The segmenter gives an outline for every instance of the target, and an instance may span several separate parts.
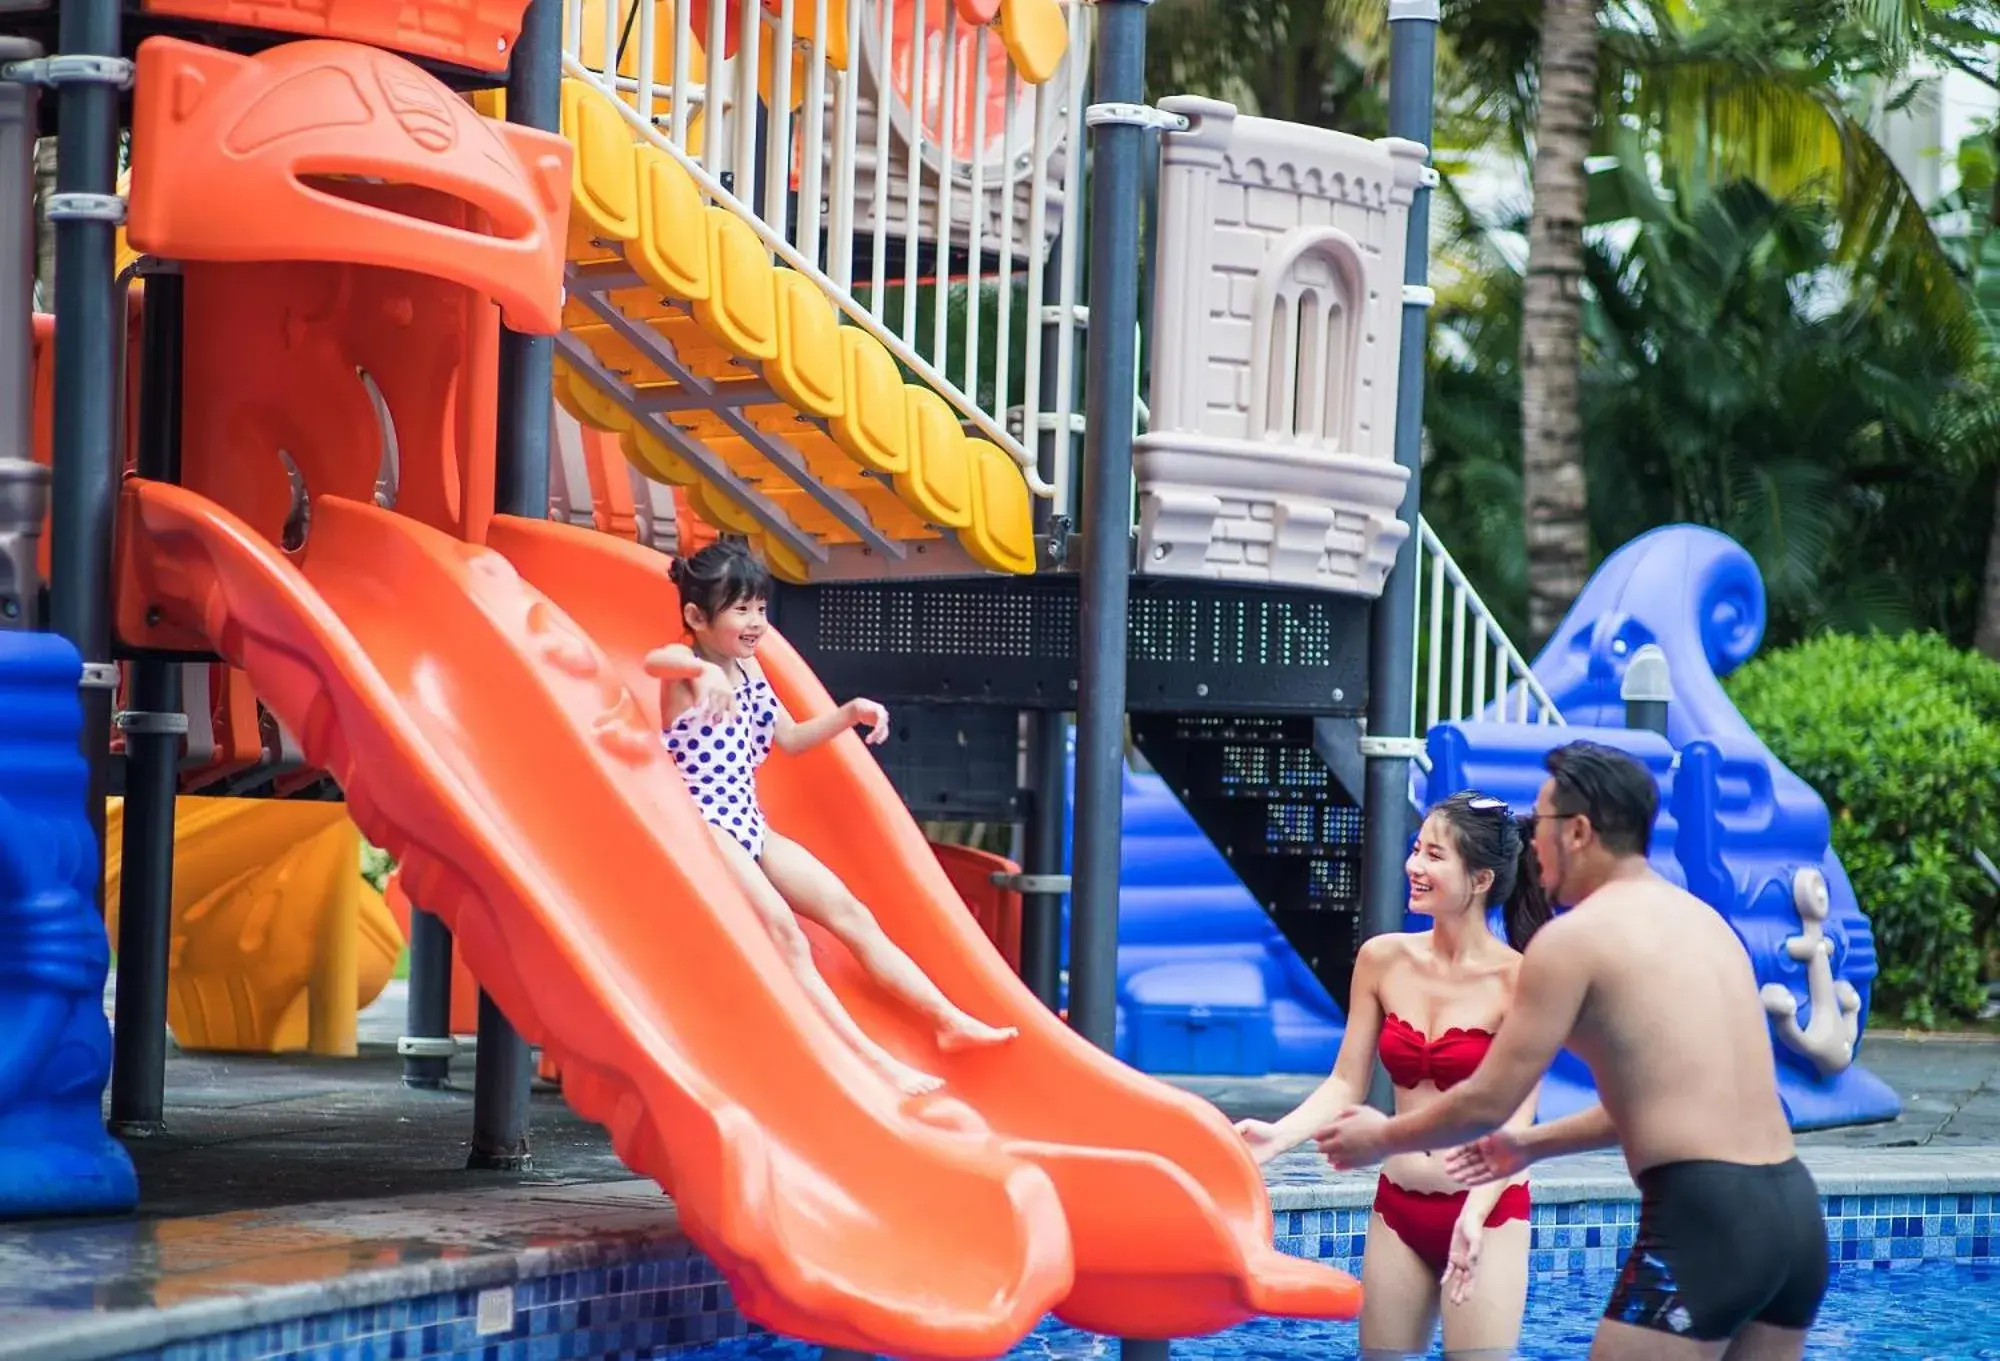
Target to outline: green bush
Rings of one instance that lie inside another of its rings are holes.
[[[2000,910],[1994,886],[1973,860],[1975,848],[2000,858],[2000,666],[1977,654],[1958,651],[1937,634],[1856,637],[1828,634],[1755,660],[1729,679],[1728,690],[1744,716],[1778,758],[1822,794],[1833,816],[1833,842],[1873,927],[1880,966],[1873,996],[1876,1016],[1931,1027],[1975,1014],[1983,998],[1981,980]]]
[[[395,862],[388,852],[363,841],[360,854],[360,874],[378,892],[383,891],[388,875],[395,869]]]

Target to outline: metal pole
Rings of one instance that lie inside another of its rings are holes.
[[[1064,793],[1067,752],[1067,727],[1064,713],[1039,711],[1028,714],[1031,805],[1024,857],[1025,873],[1035,876],[1061,876],[1066,811]],[[1058,1006],[1061,894],[1025,893],[1022,899],[1020,975],[1034,995],[1053,1011]]]
[[[1628,728],[1651,731],[1670,740],[1668,732],[1669,713],[1673,696],[1670,672],[1666,654],[1658,644],[1647,643],[1632,654],[1621,682],[1620,696],[1625,708],[1625,723]]]
[[[163,1125],[170,934],[178,763],[188,723],[182,704],[180,663],[147,657],[132,662],[128,709],[117,716],[126,746],[123,850],[110,1123],[114,1132],[131,1138],[157,1133]],[[156,275],[147,281],[144,297],[137,469],[140,476],[173,483],[180,477],[184,288],[179,275]]]
[[[410,917],[409,966],[405,1035],[399,1040],[398,1051],[403,1058],[403,1082],[408,1088],[430,1090],[440,1089],[448,1079],[450,1062],[456,1047],[450,1030],[450,999],[453,951],[451,934],[439,918],[413,904]]]
[[[496,511],[525,518],[546,519],[549,505],[549,446],[553,406],[553,339],[507,331],[501,335],[499,363],[500,410],[495,487]],[[515,1170],[529,1162],[529,1098],[534,1068],[528,1046],[483,991],[479,1003],[479,1041],[475,1062],[474,1126],[468,1167]],[[506,106],[508,121],[547,132],[559,129],[562,25],[561,0],[532,0],[526,9],[509,71]]]
[[[1114,1047],[1125,718],[1139,243],[1146,114],[1143,100],[1146,5],[1142,0],[1109,0],[1096,6],[1095,97],[1084,118],[1090,130],[1091,178],[1088,262],[1091,334],[1085,384],[1085,433],[1079,518],[1083,541],[1078,626],[1079,676],[1075,776],[1069,1018],[1077,1032],[1107,1052]]]
[[[1404,872],[1410,821],[1409,767],[1417,749],[1410,679],[1415,661],[1415,596],[1418,575],[1421,448],[1428,305],[1428,187],[1418,185],[1408,215],[1395,441],[1396,460],[1409,474],[1399,516],[1409,528],[1371,616],[1364,794],[1362,939],[1400,930],[1407,899]],[[1391,49],[1388,133],[1429,147],[1432,131],[1433,88],[1439,0],[1389,0]],[[1393,1095],[1378,1063],[1370,1103],[1386,1110]]]
[[[48,470],[32,462],[32,324],[36,242],[34,207],[34,151],[38,129],[39,91],[34,84],[0,80],[0,630],[33,629],[40,626],[38,545],[48,501]],[[41,47],[22,39],[0,38],[0,64],[40,57]]]
[[[116,191],[120,85],[130,76],[121,52],[121,0],[70,0],[60,7],[58,48],[61,58],[98,57],[108,60],[68,67],[58,83],[58,191],[45,204],[54,228],[57,264],[51,539],[50,626],[77,646],[83,660],[81,749],[89,770],[87,813],[101,854],[111,711],[116,672],[110,661],[111,564],[117,488],[121,472],[116,437],[124,330],[115,278],[114,236],[124,211]],[[95,899],[102,911],[102,877],[92,875]]]

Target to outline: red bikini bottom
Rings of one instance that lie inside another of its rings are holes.
[[[1468,1192],[1425,1192],[1406,1189],[1381,1176],[1379,1180],[1373,1207],[1390,1230],[1419,1256],[1436,1274],[1442,1274],[1447,1264],[1453,1228],[1467,1198]],[[1484,1223],[1489,1229],[1514,1220],[1526,1220],[1530,1217],[1531,1200],[1527,1183],[1514,1183],[1506,1186]]]

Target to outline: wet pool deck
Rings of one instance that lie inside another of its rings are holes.
[[[450,1088],[432,1093],[404,1089],[393,1047],[402,1016],[399,984],[363,1016],[361,1057],[351,1060],[175,1055],[168,1064],[166,1133],[131,1145],[144,1197],[135,1217],[0,1227],[0,1358],[69,1361],[126,1354],[224,1330],[433,1291],[475,1289],[678,1239],[672,1204],[617,1162],[602,1131],[573,1115],[553,1088],[538,1084],[532,1100],[532,1166],[515,1174],[464,1170],[472,1104],[470,1055],[455,1060]],[[2000,1192],[2000,1039],[1871,1035],[1865,1045],[1865,1062],[1904,1097],[1905,1113],[1894,1122],[1801,1135],[1802,1151],[1825,1193]],[[1334,1174],[1307,1149],[1281,1159],[1270,1168],[1274,1209],[1301,1210],[1365,1204],[1373,1174]],[[1537,1200],[1630,1199],[1635,1194],[1615,1153],[1555,1160],[1536,1169]],[[1313,1085],[1312,1077],[1178,1079],[1234,1117],[1280,1115]]]

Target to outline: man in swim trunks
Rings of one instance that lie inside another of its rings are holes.
[[[1366,1107],[1349,1107],[1315,1137],[1334,1167],[1368,1166],[1393,1153],[1460,1147],[1447,1164],[1468,1185],[1516,1173],[1530,1161],[1619,1144],[1643,1198],[1638,1234],[1595,1336],[1592,1359],[1799,1358],[1828,1282],[1827,1232],[1816,1186],[1799,1159],[1777,1094],[1772,1045],[1751,962],[1733,930],[1715,910],[1655,875],[1645,858],[1658,800],[1652,778],[1636,761],[1608,747],[1577,741],[1547,755],[1548,778],[1536,799],[1534,840],[1550,898],[1575,906],[1539,931],[1525,952],[1513,1005],[1478,1071],[1435,1101],[1393,1119]],[[1496,1133],[1566,1044],[1587,1062],[1597,1080],[1602,1105],[1523,1133]]]

